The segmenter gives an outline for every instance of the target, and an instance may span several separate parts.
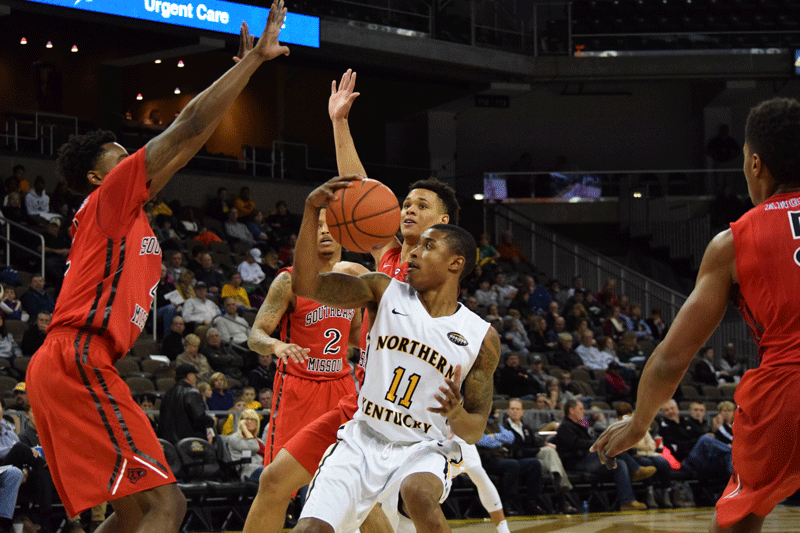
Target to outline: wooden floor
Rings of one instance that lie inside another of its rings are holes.
[[[592,513],[585,517],[581,515],[544,517],[514,517],[509,519],[509,530],[514,533],[548,533],[553,532],[586,533],[706,533],[713,516],[713,509],[693,509],[687,510],[653,511],[622,513]],[[762,532],[767,533],[800,533],[800,507],[778,506],[766,520]],[[492,523],[488,521],[463,520],[450,522],[453,533],[495,533],[496,529]]]

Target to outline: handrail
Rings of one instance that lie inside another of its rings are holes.
[[[1,215],[0,216],[0,222],[5,223],[6,227],[6,237],[0,236],[6,243],[6,262],[10,267],[10,248],[12,244],[36,255],[38,252],[41,256],[41,275],[44,280],[45,276],[45,242],[42,234],[16,222],[12,221]],[[11,240],[10,235],[10,229],[12,225],[28,233],[29,233],[39,237],[41,244],[41,251],[34,250]]]

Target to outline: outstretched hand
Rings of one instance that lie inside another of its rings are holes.
[[[261,37],[252,49],[256,53],[260,55],[265,60],[270,60],[281,55],[289,55],[290,51],[288,47],[284,46],[279,43],[279,38],[280,32],[285,20],[287,10],[284,6],[284,0],[273,0],[264,32]],[[240,48],[242,42],[240,37]]]
[[[427,408],[428,411],[440,414],[446,418],[453,418],[463,407],[461,400],[460,388],[461,382],[461,365],[457,365],[454,372],[453,379],[445,378],[445,385],[438,387],[443,396],[436,394],[433,396],[439,403],[441,407],[431,407]]]
[[[331,91],[331,95],[329,99],[329,113],[331,120],[343,119],[347,119],[349,112],[354,101],[361,93],[354,92],[356,77],[356,73],[349,69],[343,74],[337,90],[336,80],[332,81]]]
[[[633,447],[644,437],[647,430],[637,430],[633,423],[634,418],[625,418],[627,419],[615,422],[606,429],[592,446],[589,451],[596,451],[601,462],[606,465],[609,469],[616,468],[616,461],[615,457],[619,454]]]
[[[347,176],[338,176],[331,179],[311,192],[307,198],[306,203],[317,209],[322,208],[329,202],[335,199],[335,195],[338,190],[349,187],[351,182],[364,179],[363,177],[355,175],[349,175]]]
[[[247,52],[248,53],[253,48],[254,42],[254,36],[249,33],[249,27],[247,23],[243,21],[240,30],[240,35],[239,50],[237,54],[233,59],[235,63],[240,62]]]
[[[303,348],[295,344],[285,344],[280,349],[276,350],[275,354],[278,358],[282,359],[285,365],[290,360],[296,363],[304,363],[307,359],[307,355],[311,350],[308,348]]]

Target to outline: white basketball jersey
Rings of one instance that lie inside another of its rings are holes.
[[[420,300],[416,291],[408,284],[392,279],[382,297],[369,336],[368,355],[364,381],[359,397],[359,409],[352,418],[365,421],[375,430],[393,442],[416,442],[424,440],[445,440],[451,432],[444,417],[426,409],[441,406],[433,395],[441,395],[439,387],[445,385],[445,377],[452,379],[457,365],[461,365],[462,383],[477,357],[489,324],[461,304],[452,316],[434,318],[430,316]]]

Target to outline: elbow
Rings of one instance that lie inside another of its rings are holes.
[[[294,276],[292,276],[292,290],[294,295],[297,296],[309,299],[312,299],[314,292],[311,286],[307,283],[300,280]]]
[[[465,435],[459,435],[467,444],[472,445],[476,444],[480,440],[483,435],[483,431],[472,431]]]

